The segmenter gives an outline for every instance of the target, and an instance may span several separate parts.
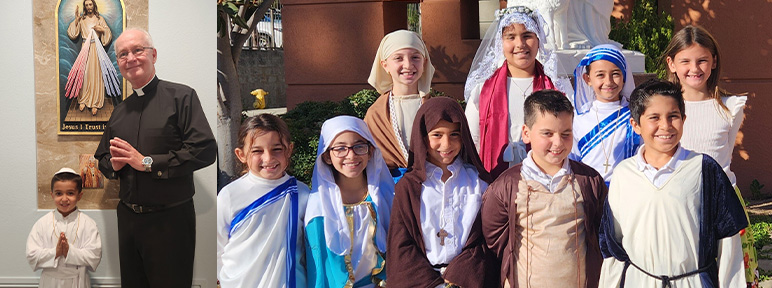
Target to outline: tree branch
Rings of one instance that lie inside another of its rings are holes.
[[[263,16],[269,9],[272,5],[275,0],[265,0],[258,7],[251,15],[242,15],[242,18],[246,20],[250,24],[246,34],[231,31],[232,47],[232,51],[231,53],[234,58],[234,62],[237,62],[240,55],[242,47],[252,33],[256,28],[257,23],[259,23]],[[244,14],[248,10],[246,6],[242,6],[239,12]]]

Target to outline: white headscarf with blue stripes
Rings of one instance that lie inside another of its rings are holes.
[[[574,105],[577,115],[581,115],[589,111],[595,98],[595,94],[593,88],[584,81],[582,75],[585,74],[587,67],[593,62],[599,60],[606,60],[616,65],[621,70],[624,77],[624,85],[620,94],[621,106],[627,106],[629,97],[634,89],[635,85],[632,74],[632,70],[628,68],[626,59],[617,46],[610,44],[602,44],[591,49],[580,62],[574,70],[574,85],[575,89],[574,98]]]

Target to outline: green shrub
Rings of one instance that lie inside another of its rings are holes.
[[[672,17],[664,12],[658,13],[657,0],[640,0],[635,2],[630,21],[620,21],[611,16],[611,24],[612,28],[609,34],[609,38],[623,44],[625,49],[636,50],[645,54],[645,70],[649,73],[655,73],[661,78],[667,78],[667,69],[660,65],[659,59],[666,48],[673,35],[674,26]]]
[[[294,146],[294,150],[288,170],[289,174],[294,176],[300,181],[310,185],[313,168],[320,129],[323,122],[327,119],[337,116],[336,109],[340,104],[326,100],[325,102],[304,102],[299,104],[293,109],[280,116],[288,125]]]
[[[772,272],[765,270],[760,267],[758,267],[759,276],[759,280],[760,282],[764,282],[769,280],[771,279],[770,276],[772,273]]]
[[[763,196],[763,192],[761,191],[764,187],[766,185],[761,184],[757,179],[753,179],[751,184],[750,187],[751,194],[751,198],[756,200],[764,198]]]
[[[409,3],[407,7],[408,30],[419,33],[421,32],[420,27],[421,27],[420,20],[420,3]]]
[[[751,223],[750,228],[753,238],[754,246],[759,253],[762,252],[762,248],[767,245],[772,244],[772,238],[770,238],[770,232],[772,228],[772,223],[768,222],[760,222],[756,223]]]
[[[369,108],[377,99],[380,95],[376,90],[368,89],[364,89],[356,93],[341,101],[339,107],[337,108],[339,113],[342,115],[351,115],[363,119],[366,113]]]

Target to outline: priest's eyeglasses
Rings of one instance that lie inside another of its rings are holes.
[[[117,55],[118,60],[122,61],[126,61],[130,53],[134,55],[134,57],[139,57],[144,55],[148,49],[154,49],[154,47],[140,46],[141,47],[136,47],[132,49],[129,51],[124,51],[118,54]]]
[[[356,155],[364,155],[368,153],[370,145],[367,143],[363,143],[350,146],[336,146],[329,149],[331,154],[339,158],[343,158],[347,156],[349,152],[349,150],[353,150]]]

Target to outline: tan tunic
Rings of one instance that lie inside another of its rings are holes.
[[[532,180],[519,180],[516,201],[518,225],[516,226],[515,241],[521,248],[516,251],[517,283],[512,287],[585,287],[585,258],[586,254],[585,233],[585,212],[583,206],[584,202],[579,185],[576,181],[570,186],[570,179],[567,174],[560,182],[555,193],[551,193],[541,184]],[[560,267],[556,267],[555,263],[561,263]]]
[[[402,151],[403,147],[400,147],[399,141],[392,125],[391,118],[391,114],[389,108],[389,98],[390,90],[383,94],[371,105],[366,114],[364,119],[376,143],[373,143],[381,150],[384,159],[389,169],[400,168],[407,168],[408,162]],[[412,130],[412,121],[410,121],[410,127],[400,127],[401,130],[410,133]],[[422,95],[423,101],[430,97],[430,95]],[[399,137],[403,137],[401,134]]]
[[[98,36],[103,45],[108,45],[112,38],[111,32],[103,17],[86,17],[79,21],[75,20],[71,22],[67,30],[68,36],[75,41],[79,37],[83,39],[83,43],[81,49],[85,49],[86,45],[91,45],[88,53],[83,83],[78,100],[78,104],[83,104],[90,108],[102,108],[104,103],[105,93],[105,86],[103,81],[101,68],[96,48],[96,43],[93,38],[100,34],[95,32],[90,43],[85,43],[85,40],[91,32],[93,27],[98,26],[103,28],[105,32]]]
[[[530,281],[531,287],[573,287],[577,281],[576,273],[579,268],[582,287],[597,288],[601,264],[603,260],[599,247],[598,234],[607,188],[598,172],[584,164],[571,160],[569,164],[576,186],[575,192],[582,195],[576,199],[578,209],[574,211],[570,191],[566,194],[566,187],[560,184],[555,195],[547,193],[547,189],[533,181],[536,192],[531,190],[530,201],[526,201],[527,186],[522,184],[521,163],[505,171],[491,184],[483,195],[483,203],[481,208],[482,230],[488,247],[500,264],[500,286],[503,287],[506,280],[515,287],[521,275],[531,275]],[[575,250],[585,250],[578,265],[571,265],[567,263],[577,263]],[[579,238],[576,238],[575,216],[580,216]],[[525,214],[529,214],[527,227],[523,218]],[[529,249],[521,249],[524,242],[530,245]],[[565,210],[567,205],[568,211],[558,213],[560,206]],[[527,259],[524,250],[532,250]],[[528,234],[524,233],[524,226],[530,229]],[[551,280],[544,277],[567,280]],[[576,239],[583,243],[576,245]],[[525,274],[525,266],[530,266]],[[548,231],[543,227],[550,227]]]

